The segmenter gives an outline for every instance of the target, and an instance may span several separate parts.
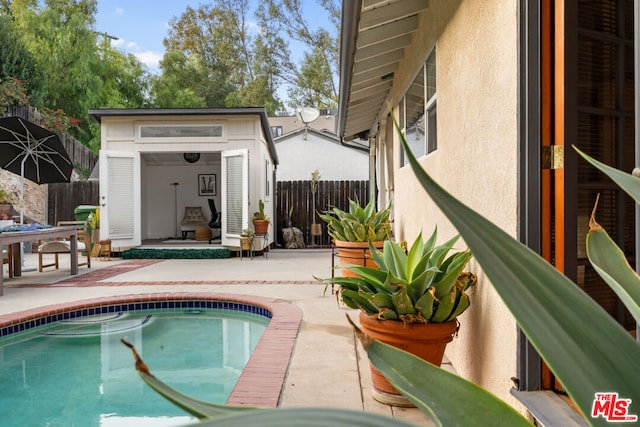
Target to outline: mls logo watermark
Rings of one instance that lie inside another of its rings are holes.
[[[639,416],[628,413],[632,399],[619,398],[618,393],[610,392],[606,393],[596,393],[595,396],[591,413],[591,418],[597,418],[601,416],[609,422],[636,422]]]

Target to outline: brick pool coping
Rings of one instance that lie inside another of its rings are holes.
[[[264,308],[270,312],[272,316],[255,349],[242,372],[238,381],[227,400],[227,404],[234,405],[268,407],[277,407],[279,403],[289,365],[302,319],[302,314],[299,308],[289,302],[262,297],[222,293],[200,292],[182,292],[178,293],[164,293],[138,294],[104,297],[44,306],[0,316],[0,329],[26,323],[33,322],[44,317],[104,306],[151,302],[178,301],[225,301]],[[134,362],[132,357],[132,374]]]

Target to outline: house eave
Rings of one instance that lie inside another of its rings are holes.
[[[336,133],[344,140],[351,140],[367,133],[376,123],[381,112],[385,111],[388,99],[401,63],[405,60],[405,48],[411,44],[413,33],[419,30],[420,15],[426,11],[429,0],[393,0],[389,1],[375,0],[343,0],[341,48],[340,53],[340,91]]]

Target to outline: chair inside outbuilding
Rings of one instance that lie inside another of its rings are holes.
[[[42,272],[44,268],[51,267],[59,268],[59,254],[71,253],[71,240],[63,239],[61,240],[54,240],[42,242],[38,245],[38,271]],[[89,269],[91,266],[91,253],[89,234],[86,221],[60,221],[56,226],[68,226],[72,225],[78,227],[77,240],[77,250],[79,254],[85,253],[86,257],[86,261],[78,264],[78,266],[86,265]],[[50,255],[54,255],[53,259],[48,264],[44,257]]]
[[[221,237],[221,212],[217,211],[214,199],[208,199],[209,206],[211,211],[211,219],[209,223],[209,227],[213,230],[217,230],[217,234],[212,234],[212,239]]]
[[[186,206],[183,218],[181,224],[181,237],[184,241],[187,237],[188,233],[195,233],[197,228],[203,226],[208,227],[208,222],[204,215],[203,210],[201,206]]]

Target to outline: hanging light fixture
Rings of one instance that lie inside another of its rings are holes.
[[[200,153],[184,153],[183,156],[185,161],[189,163],[193,163],[197,162],[200,158]]]

